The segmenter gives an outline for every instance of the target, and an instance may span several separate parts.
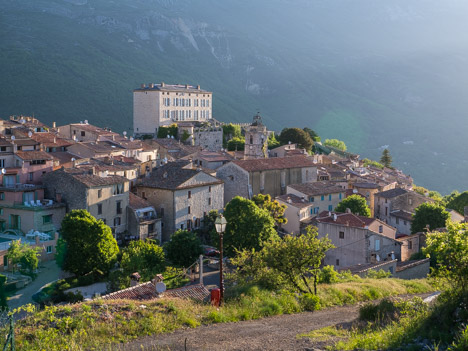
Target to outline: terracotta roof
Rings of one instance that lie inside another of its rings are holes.
[[[381,186],[375,183],[369,182],[355,182],[357,183],[353,183],[353,186],[358,188],[369,189],[377,189]]]
[[[397,266],[396,271],[399,272],[416,266],[427,263],[430,261],[430,258],[424,258],[426,259],[408,261],[400,262],[397,263]]]
[[[291,205],[298,208],[303,208],[308,207],[313,205],[305,199],[293,194],[284,194],[286,195],[277,196],[276,199],[284,202],[289,206]],[[290,200],[291,202],[288,201]]]
[[[78,181],[85,185],[85,186],[90,188],[93,187],[105,186],[117,184],[121,184],[129,181],[127,178],[119,176],[112,176],[102,177],[95,175],[86,173],[82,170],[75,168],[70,168],[66,169],[61,169],[54,172],[64,172],[68,174]]]
[[[287,186],[291,188],[309,196],[314,196],[335,193],[339,193],[347,191],[340,187],[326,181],[321,181],[319,182],[308,183],[296,184],[292,184]]]
[[[162,294],[156,294],[155,285],[151,282],[147,282],[135,286],[102,296],[102,299],[109,300],[125,299],[138,300],[147,300],[159,298],[172,298],[193,299],[201,301],[205,300],[210,294],[210,293],[205,286],[199,284],[187,286],[175,289],[168,290]]]
[[[53,156],[43,151],[17,151],[15,155],[25,161],[38,160],[52,160]]]
[[[187,145],[181,144],[178,140],[167,138],[157,138],[159,139],[146,140],[145,142],[151,145],[159,147],[157,149],[163,148],[167,150],[167,157],[172,158],[176,160],[195,153],[199,152],[202,148],[198,146]]]
[[[40,144],[34,140],[33,140],[29,138],[16,138],[13,143],[19,146],[34,146]]]
[[[7,140],[4,138],[0,138],[0,146],[12,146],[12,145],[11,141]]]
[[[400,188],[397,188],[393,189],[381,192],[375,194],[375,196],[381,197],[389,199],[390,198],[394,198],[398,196],[402,195],[409,192],[410,191]]]
[[[298,168],[305,167],[311,167],[316,166],[313,162],[313,158],[305,156],[291,156],[289,157],[276,157],[263,159],[241,160],[231,161],[235,164],[249,172],[280,169]]]
[[[133,209],[138,209],[150,207],[153,207],[153,205],[146,200],[130,192],[129,195],[129,204],[128,206]]]
[[[54,133],[48,132],[40,132],[36,133],[32,133],[31,139],[35,140],[35,141],[44,145],[47,147],[60,147],[67,146],[71,145],[75,143],[74,141],[67,140],[63,138],[59,137]]]
[[[171,162],[154,170],[149,177],[143,178],[139,186],[149,187],[173,190],[185,188],[181,185],[190,179],[200,172],[207,173],[197,169],[184,167],[191,165],[188,161],[178,161],[176,162]],[[195,187],[206,185],[223,183],[222,181],[212,176],[209,176],[214,180],[195,185]]]
[[[77,160],[81,159],[81,157],[71,154],[67,152],[54,152],[49,154],[55,159],[59,161],[61,165],[62,164],[72,162],[72,158],[75,158],[73,159]]]
[[[355,215],[351,213],[337,213],[333,212],[323,211],[315,218],[316,222],[321,223],[331,223],[341,225],[354,227],[363,228],[368,225],[364,219],[363,221],[363,217]],[[336,220],[334,219],[334,215],[336,215]]]
[[[75,127],[76,129],[80,129],[86,131],[96,133],[100,135],[117,135],[119,134],[90,124],[80,123],[73,123],[69,125],[71,126],[69,127]]]
[[[112,142],[106,141],[100,141],[98,142],[81,142],[76,144],[76,145],[80,145],[88,148],[95,152],[110,152],[108,151],[114,152],[119,151],[124,149],[118,145],[113,144]]]

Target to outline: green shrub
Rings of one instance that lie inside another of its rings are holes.
[[[80,291],[75,292],[77,293],[70,292],[66,293],[65,296],[65,301],[71,303],[75,303],[80,302],[84,300],[84,298]]]
[[[464,351],[468,350],[468,326],[465,327],[465,328],[459,336],[456,341],[454,341],[450,347],[447,349],[450,351]]]
[[[378,271],[374,270],[369,270],[366,275],[368,278],[377,279],[383,279],[388,278],[391,276],[391,272],[387,271],[385,271],[382,269]]]
[[[333,266],[329,265],[327,265],[320,271],[319,278],[319,283],[324,283],[329,284],[333,283],[338,282],[338,274],[335,270]]]
[[[361,307],[359,311],[359,319],[364,321],[377,322],[387,322],[391,320],[396,320],[399,314],[398,308],[390,299],[384,299],[375,305],[372,303],[368,303]]]
[[[301,306],[305,311],[312,311],[319,310],[321,307],[320,303],[320,299],[319,297],[315,295],[310,293],[308,293],[301,295],[299,299]]]

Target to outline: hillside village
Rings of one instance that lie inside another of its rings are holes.
[[[286,223],[279,225],[277,230],[280,235],[301,235],[309,225],[318,227],[319,237],[328,236],[335,248],[328,251],[323,264],[332,266],[337,270],[349,270],[359,275],[371,269],[383,269],[398,278],[424,278],[429,272],[429,259],[410,261],[411,256],[418,253],[425,244],[425,232],[411,233],[412,216],[419,205],[435,200],[413,191],[413,178],[394,168],[369,166],[356,155],[315,141],[313,152],[292,141],[269,148],[269,142],[274,135],[263,122],[259,113],[250,122],[237,126],[245,139],[243,149],[229,151],[226,145],[234,136],[226,133],[227,128],[235,125],[220,122],[212,116],[212,93],[197,86],[160,84],[144,85],[134,91],[134,135],[120,134],[86,120],[62,126],[47,126],[33,116],[13,116],[0,122],[0,165],[1,169],[0,212],[0,270],[9,271],[8,248],[17,239],[39,249],[41,262],[54,259],[62,221],[68,212],[84,208],[94,217],[110,227],[119,246],[126,247],[131,241],[153,239],[162,244],[167,243],[178,229],[192,231],[202,228],[210,211],[222,212],[226,205],[237,196],[249,199],[258,194],[269,195],[285,208]],[[370,210],[370,218],[347,210],[343,212],[334,211],[340,202],[351,196],[363,197]],[[458,222],[466,221],[467,217],[452,210],[451,219]]]

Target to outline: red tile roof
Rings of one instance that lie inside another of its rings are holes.
[[[292,156],[288,157],[277,157],[262,159],[242,160],[238,160],[232,162],[249,172],[269,170],[294,168],[311,167],[317,166],[313,162],[313,158],[305,156]]]
[[[153,207],[153,205],[146,200],[130,192],[129,193],[129,207],[136,210],[136,209],[140,209],[149,207]]]
[[[344,193],[345,189],[341,188],[341,187],[327,181],[322,181],[318,182],[308,183],[296,184],[292,184],[287,186],[302,193],[309,196],[313,196],[330,194],[337,193]]]
[[[17,156],[23,160],[27,161],[36,160],[52,160],[53,156],[43,151],[18,151],[17,150],[16,155]]]

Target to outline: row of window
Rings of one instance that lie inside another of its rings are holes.
[[[210,119],[210,111],[208,110],[204,110],[200,111],[196,110],[192,111],[193,110],[163,110],[163,118],[168,119],[170,118],[174,120],[178,120],[183,121],[187,119],[189,120],[194,119],[194,120],[205,119]]]
[[[117,201],[116,204],[116,214],[122,214],[122,201]],[[97,204],[97,209],[98,215],[102,215],[102,204]]]
[[[9,217],[9,224],[8,228],[11,229],[20,229],[21,231],[21,217],[20,215],[10,214]],[[43,223],[44,225],[49,224],[51,224],[53,219],[53,214],[48,214],[50,215],[46,215],[42,216]],[[3,221],[0,221],[0,230],[2,231],[7,230],[5,221],[1,220]],[[0,209],[0,214],[4,215],[3,214],[3,209]]]
[[[210,100],[208,99],[193,99],[193,100],[189,98],[171,98],[163,98],[163,106],[188,107],[192,107],[192,103],[194,108],[195,107],[210,107]]]
[[[309,202],[315,202],[315,197],[309,197]],[[328,197],[328,201],[332,201],[332,194],[329,194]],[[321,201],[325,201],[325,199],[326,195],[321,195]],[[342,193],[339,193],[338,199],[339,198],[341,201],[342,197]]]

